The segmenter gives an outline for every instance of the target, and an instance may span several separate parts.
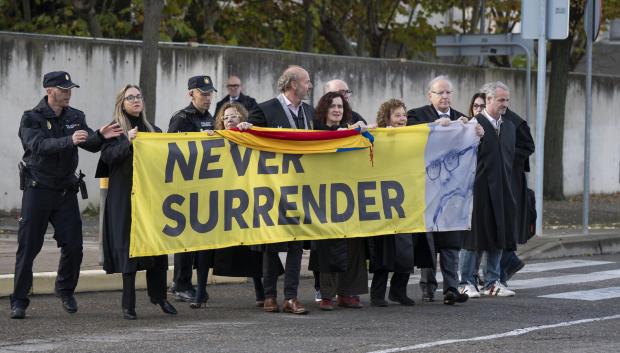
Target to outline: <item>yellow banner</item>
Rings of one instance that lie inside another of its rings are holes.
[[[410,127],[374,130],[374,166],[371,161],[369,149],[319,154],[285,154],[249,149],[220,136],[208,136],[202,133],[168,134],[140,133],[134,143],[132,213],[130,256],[135,257],[217,248],[298,240],[311,240],[426,231],[425,218],[425,189],[428,182],[425,152],[430,129],[427,124]]]

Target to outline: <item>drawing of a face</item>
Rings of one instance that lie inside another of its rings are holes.
[[[425,219],[427,230],[440,231],[447,231],[468,228],[470,224],[476,161],[479,139],[475,134],[474,123],[464,125],[460,123],[454,123],[449,126],[443,127],[434,124],[430,125],[431,129],[425,150],[426,172],[426,202]]]

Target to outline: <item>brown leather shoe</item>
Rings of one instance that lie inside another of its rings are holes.
[[[273,298],[269,297],[271,298],[266,298],[263,305],[263,310],[266,312],[272,312],[276,313],[279,312],[279,306],[278,306],[276,298]]]
[[[289,313],[297,314],[300,315],[307,314],[308,312],[303,306],[297,299],[298,298],[294,298],[286,300],[285,300],[283,304],[283,311]]]

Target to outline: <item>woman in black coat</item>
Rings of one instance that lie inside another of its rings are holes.
[[[135,258],[129,258],[130,231],[131,221],[131,201],[133,166],[132,168],[133,152],[132,143],[136,136],[138,131],[147,132],[161,132],[160,129],[150,124],[145,118],[143,98],[139,86],[128,84],[123,87],[117,95],[114,113],[114,120],[123,129],[124,134],[116,138],[105,141],[102,147],[100,160],[97,170],[97,177],[109,177],[109,187],[105,205],[103,227],[104,270],[108,273],[122,273],[123,283],[122,309],[124,318],[132,320],[137,318],[135,310],[135,280],[136,272],[140,270],[147,270],[146,275],[148,294],[152,303],[159,305],[166,314],[177,314],[176,309],[166,300],[166,279],[168,264],[168,260],[166,255]]]
[[[368,275],[366,267],[366,238],[348,238],[346,239],[332,239],[313,241],[313,253],[311,257],[316,258],[316,264],[320,273],[320,290],[321,296],[320,309],[325,310],[333,310],[332,298],[338,294],[338,306],[349,308],[362,308],[359,296],[368,292]],[[343,95],[337,92],[329,92],[321,98],[316,108],[314,127],[318,130],[335,130],[359,127],[365,129],[365,124],[361,121],[351,125],[352,111]]]
[[[389,299],[404,305],[414,305],[414,301],[407,296],[406,290],[410,275],[414,268],[414,238],[411,233],[379,236],[369,238],[370,252],[370,270],[373,274],[370,293],[372,306],[383,307],[388,305],[385,296],[389,272],[393,272],[390,283]],[[402,101],[395,99],[390,99],[382,104],[377,114],[377,127],[385,127],[394,128],[406,126],[407,121],[406,108]]]

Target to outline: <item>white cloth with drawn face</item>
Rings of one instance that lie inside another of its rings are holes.
[[[425,212],[425,220],[427,231],[442,231],[465,230],[471,228],[471,218],[473,203],[473,189],[476,172],[477,152],[477,147],[480,141],[475,132],[476,121],[465,124],[458,122],[452,122],[449,126],[443,127],[433,123],[429,124],[430,131],[425,150],[426,177],[425,188],[426,207]]]

